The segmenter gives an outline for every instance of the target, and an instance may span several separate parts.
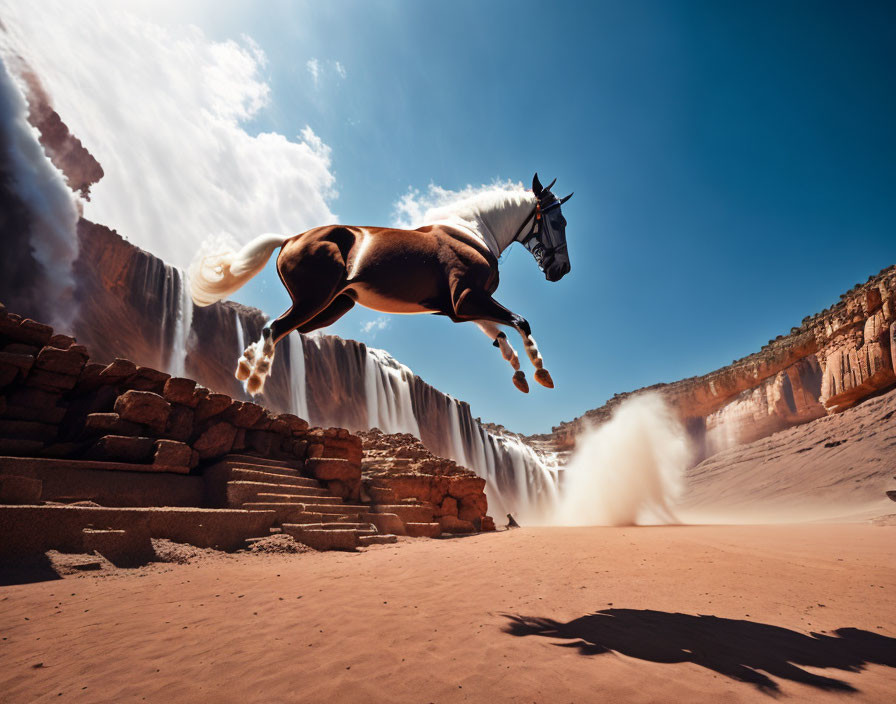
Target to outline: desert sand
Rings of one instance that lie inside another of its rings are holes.
[[[447,540],[408,539],[355,554],[240,555],[204,559],[190,565],[158,565],[101,576],[85,575],[0,588],[0,685],[3,701],[440,702],[711,702],[770,701],[779,694],[792,701],[892,702],[896,679],[896,527],[817,525],[631,527],[627,528],[527,528]]]

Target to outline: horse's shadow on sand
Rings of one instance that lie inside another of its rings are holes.
[[[841,628],[829,635],[816,633],[806,634],[769,624],[708,616],[633,609],[607,609],[563,623],[545,618],[510,616],[505,631],[516,636],[534,635],[570,641],[556,646],[577,648],[582,655],[597,655],[613,652],[658,663],[694,663],[737,681],[754,685],[766,694],[779,694],[779,686],[772,677],[790,680],[822,689],[847,693],[857,691],[853,686],[840,680],[811,673],[800,666],[860,672],[867,663],[896,667],[896,639],[856,628]]]

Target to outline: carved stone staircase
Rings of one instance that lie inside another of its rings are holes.
[[[371,545],[396,542],[396,535],[390,531],[396,529],[403,533],[401,519],[394,514],[378,511],[381,507],[373,507],[363,504],[348,503],[331,493],[321,479],[303,476],[300,463],[246,455],[227,455],[204,471],[209,491],[209,501],[217,505],[256,511],[274,511],[276,515],[272,532],[288,533],[298,541],[318,550],[350,550]],[[314,469],[318,477],[337,479],[346,468],[347,460],[318,458]]]

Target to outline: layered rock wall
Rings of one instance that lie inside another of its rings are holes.
[[[94,362],[83,345],[43,324],[9,313],[0,306],[0,455],[99,461],[146,467],[146,471],[187,475],[202,462],[206,463],[234,452],[254,452],[265,457],[301,462],[322,457],[350,460],[353,466],[361,466],[361,440],[340,428],[310,428],[307,421],[287,413],[273,413],[259,405],[214,392],[192,380],[178,377],[119,358],[107,364]],[[356,499],[360,492],[360,474],[349,481],[344,477],[328,482],[329,491],[343,499]]]
[[[749,442],[789,427],[847,409],[867,398],[896,385],[896,267],[889,267],[842,295],[838,303],[816,315],[806,318],[787,335],[772,340],[758,352],[708,374],[614,396],[609,402],[577,419],[554,428],[549,439],[558,450],[574,448],[576,435],[587,425],[605,422],[618,405],[629,396],[646,391],[659,391],[676,410],[695,440],[704,457],[737,444]]]

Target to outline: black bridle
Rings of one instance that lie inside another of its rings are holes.
[[[539,197],[535,206],[517,230],[512,241],[517,241],[523,244],[532,254],[541,271],[545,272],[545,262],[550,261],[559,252],[566,250],[567,246],[565,241],[559,242],[554,229],[551,225],[549,218],[543,217],[543,214],[552,209],[561,205],[561,201],[545,190],[546,198]],[[529,222],[534,219],[532,228],[526,236],[520,239],[521,234]],[[542,232],[547,237],[542,237]],[[549,200],[551,202],[542,203]],[[547,239],[547,243],[543,240]]]

